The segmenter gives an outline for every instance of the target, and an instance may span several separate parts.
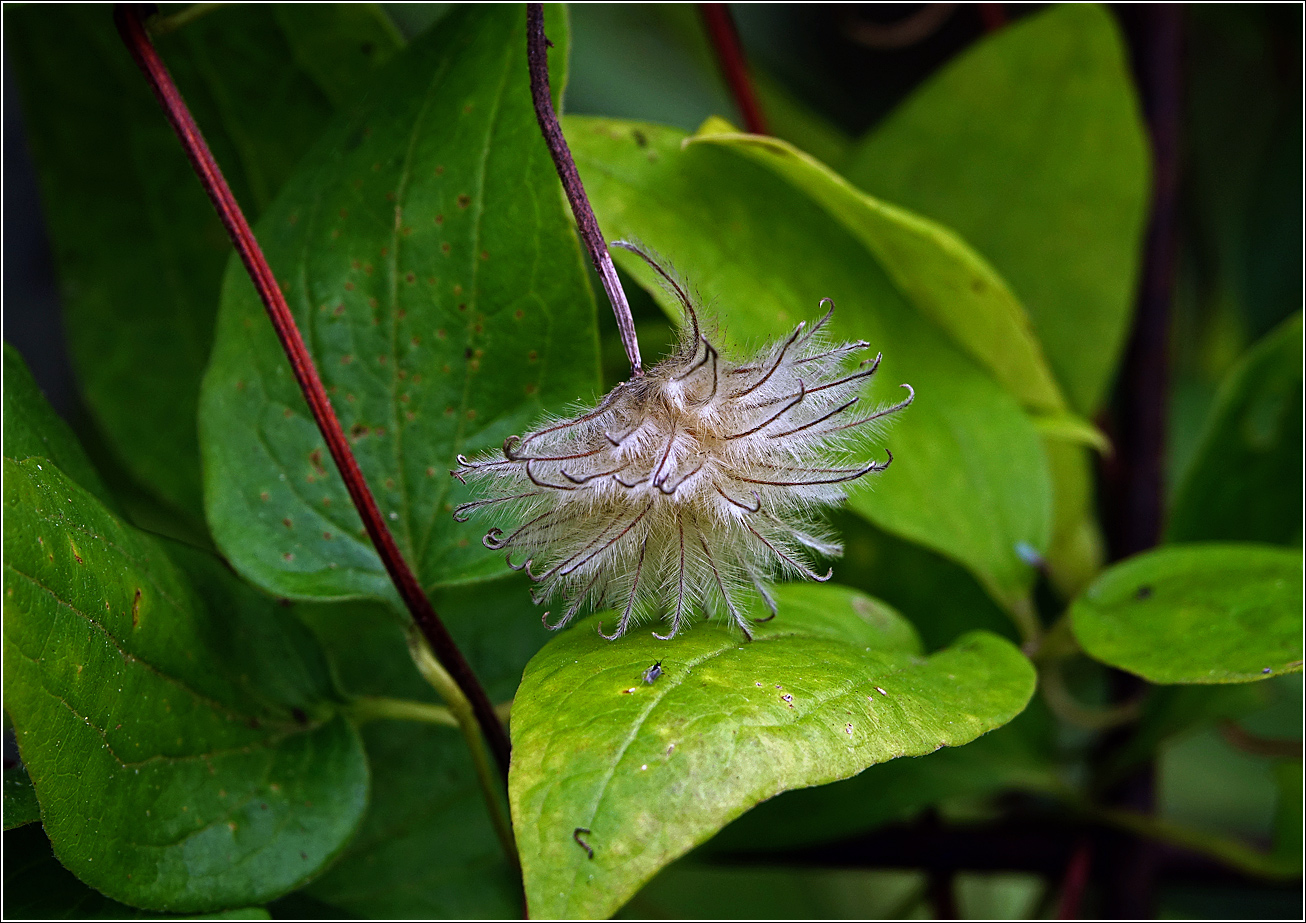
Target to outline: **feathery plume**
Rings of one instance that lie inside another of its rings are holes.
[[[689,322],[674,353],[643,376],[618,385],[593,408],[504,442],[502,456],[458,459],[457,479],[470,478],[485,491],[482,498],[458,506],[453,517],[463,523],[477,510],[496,506],[516,526],[490,529],[482,540],[487,548],[505,551],[509,567],[526,572],[537,584],[535,602],[559,597],[566,609],[546,627],[563,628],[588,603],[592,609],[613,606],[621,612],[611,640],[648,615],[669,616],[671,638],[697,614],[724,613],[751,640],[746,598],[759,596],[774,617],[776,609],[764,583],[775,576],[829,580],[814,570],[809,555],[837,556],[843,549],[814,516],[820,508],[843,502],[849,483],[888,468],[892,455],[882,462],[851,457],[866,430],[912,403],[913,390],[898,404],[860,411],[862,388],[880,365],[880,355],[856,364],[855,357],[870,347],[863,341],[832,343],[823,334],[834,305],[814,324],[800,323],[789,336],[748,359],[726,355],[705,336],[686,289],[654,259],[633,245],[617,242],[646,259],[680,303]]]

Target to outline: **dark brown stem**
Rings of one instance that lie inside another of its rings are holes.
[[[138,5],[116,4],[113,16],[126,46],[145,75],[221,219],[262,300],[319,429],[371,539],[401,597],[434,653],[469,701],[485,739],[506,779],[509,761],[509,740],[482,686],[431,605],[391,535],[355,459],[282,292],[236,200],[178,90],[143,26],[145,11]]]
[[[624,348],[630,363],[633,377],[640,377],[643,373],[633,318],[609,251],[588,199],[552,104],[548,71],[548,48],[550,44],[545,34],[543,4],[530,2],[527,6],[527,54],[532,98],[538,122],[577,223],[578,230],[610,301]]]
[[[747,131],[756,134],[767,134],[769,130],[755,93],[736,26],[727,5],[723,3],[700,3],[698,5],[719,65],[730,89]]]

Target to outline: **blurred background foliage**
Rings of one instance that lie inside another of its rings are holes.
[[[1179,245],[1170,328],[1167,490],[1176,491],[1195,452],[1222,383],[1255,343],[1302,308],[1302,9],[1296,5],[1221,4],[1184,6]],[[771,130],[839,170],[889,113],[942,66],[984,36],[1041,10],[1039,5],[987,4],[732,4],[732,10]],[[940,897],[938,876],[890,861],[863,861],[854,850],[809,853],[783,846],[743,858],[747,827],[667,868],[626,910],[627,916],[758,917],[1018,917],[1055,915],[1062,882],[1059,872],[966,872],[953,876],[951,894]],[[1261,741],[1301,738],[1301,674],[1245,687],[1171,687],[1154,690],[1133,740],[1116,750],[1117,771],[1155,757],[1157,811],[1166,819],[1289,853],[1301,845],[1301,756],[1266,750]],[[741,123],[694,4],[577,4],[570,9],[573,30],[566,112],[662,122],[692,131],[713,114]],[[112,460],[81,400],[64,344],[57,288],[20,109],[6,58],[4,100],[4,336],[25,356],[37,381],[58,411],[71,422],[117,491],[133,494],[136,520],[185,530]],[[965,570],[918,546],[885,535],[847,517],[847,573],[876,573],[866,586],[908,613],[945,593],[956,625],[916,620],[930,649],[977,625],[1012,634],[1007,619]],[[1054,722],[1038,698],[1004,736],[950,753],[976,783],[935,803],[905,794],[879,823],[915,820],[915,826],[990,819],[1007,803],[991,793],[1020,767],[1026,792],[1047,787],[1044,755],[1084,748],[1092,735]],[[1301,917],[1299,882],[1285,887],[1196,866],[1160,880],[1156,912],[1173,917]],[[6,835],[5,877],[28,891],[82,887],[40,855],[49,850],[35,825]],[[627,279],[644,349],[652,353],[671,340],[671,328],[651,298]],[[437,23],[451,4],[385,4],[400,33],[410,37]],[[1099,665],[1083,662],[1065,678],[1078,700],[1107,703],[1108,681]],[[624,379],[624,361],[611,318],[602,313],[606,383]],[[1288,543],[1301,542],[1300,483],[1283,499]],[[1136,7],[1111,8],[1135,54],[1142,15]],[[274,917],[326,911],[294,895],[271,907]],[[892,791],[893,765],[865,776]],[[115,913],[88,898],[69,912]],[[984,774],[995,760],[1004,767],[989,785]],[[754,813],[786,811],[782,798]],[[5,766],[15,757],[7,734]],[[1294,412],[1300,441],[1300,392]]]

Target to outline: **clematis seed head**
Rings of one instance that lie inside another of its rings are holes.
[[[790,335],[750,356],[734,356],[708,339],[684,287],[648,255],[628,245],[648,261],[682,305],[687,322],[675,352],[644,375],[618,385],[594,407],[505,442],[501,455],[459,459],[454,476],[479,488],[482,496],[455,509],[457,521],[491,507],[513,525],[491,528],[482,541],[488,548],[505,551],[509,567],[525,571],[536,584],[535,602],[558,599],[565,608],[547,627],[561,629],[583,609],[615,608],[622,614],[608,639],[615,639],[645,617],[669,618],[669,640],[695,617],[722,614],[752,638],[747,605],[758,597],[776,615],[766,582],[778,578],[830,579],[813,568],[812,555],[837,556],[843,549],[815,517],[819,509],[843,502],[850,483],[884,470],[891,463],[862,457],[868,432],[913,401],[913,389],[896,405],[865,408],[862,391],[879,366],[881,356],[860,360],[870,346],[864,342],[833,342],[824,334],[834,306],[813,324],[800,323]]]

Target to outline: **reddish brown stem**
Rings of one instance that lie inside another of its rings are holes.
[[[552,104],[548,71],[548,48],[550,44],[545,34],[543,4],[527,3],[527,56],[532,98],[538,123],[577,223],[578,232],[609,298],[623,345],[631,366],[633,377],[640,377],[643,373],[633,317],[606,243],[585,191]]]
[[[768,129],[764,116],[756,96],[734,20],[726,3],[700,3],[699,7],[720,67],[730,89],[748,132],[756,134],[768,134]]]
[[[262,300],[319,429],[369,535],[399,593],[437,658],[467,697],[488,745],[506,779],[509,762],[509,740],[482,686],[431,605],[389,531],[353,455],[285,298],[238,204],[186,104],[143,27],[144,10],[138,5],[116,4],[113,15],[121,36],[160,102],[200,180],[213,203]]]

